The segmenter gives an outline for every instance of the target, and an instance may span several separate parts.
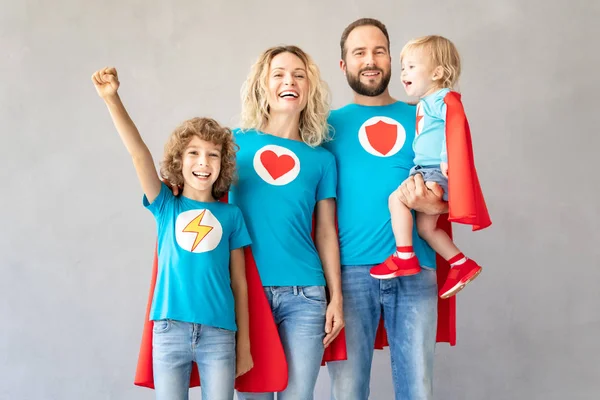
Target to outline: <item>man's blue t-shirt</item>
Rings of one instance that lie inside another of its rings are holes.
[[[395,241],[392,230],[388,201],[389,196],[408,176],[410,170],[414,165],[413,161],[414,155],[412,147],[415,134],[415,107],[402,102],[397,102],[384,106],[366,106],[351,104],[331,112],[329,123],[332,128],[332,140],[324,145],[336,157],[338,172],[338,192],[337,206],[341,261],[343,266],[372,265],[380,263],[396,251]],[[413,233],[413,246],[421,265],[435,269],[435,254],[428,244],[417,235],[416,224]]]

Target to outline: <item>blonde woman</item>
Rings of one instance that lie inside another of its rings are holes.
[[[312,399],[324,349],[338,334],[343,326],[339,249],[335,225],[335,204],[337,180],[336,164],[333,155],[319,146],[327,139],[328,91],[314,62],[304,51],[294,46],[277,46],[264,51],[253,66],[242,90],[242,116],[240,129],[233,134],[240,149],[237,155],[239,182],[231,188],[230,201],[239,206],[243,213],[253,242],[252,251],[282,342],[288,363],[288,387],[276,397],[280,400],[297,400]],[[240,399],[274,399],[274,393],[237,393]],[[315,241],[311,238],[314,214]],[[326,285],[329,292],[329,303],[326,294]]]

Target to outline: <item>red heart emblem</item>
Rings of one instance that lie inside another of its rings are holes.
[[[265,150],[260,156],[261,162],[271,177],[275,180],[292,170],[295,165],[294,159],[290,155],[285,155],[277,156],[277,154],[270,150]]]
[[[372,147],[381,154],[384,155],[388,154],[392,149],[396,143],[397,139],[397,126],[395,125],[386,123],[382,121],[379,121],[372,125],[365,127],[367,139]]]

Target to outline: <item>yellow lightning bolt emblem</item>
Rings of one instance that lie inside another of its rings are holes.
[[[193,252],[200,243],[208,234],[213,228],[212,226],[201,225],[202,220],[205,214],[206,210],[204,210],[195,218],[184,228],[182,232],[196,233],[196,237],[193,244],[191,251]]]

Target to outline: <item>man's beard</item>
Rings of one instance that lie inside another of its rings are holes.
[[[376,68],[365,68],[361,69],[357,75],[353,75],[350,73],[348,71],[346,75],[348,84],[354,91],[360,95],[371,97],[379,96],[381,94],[386,90],[389,84],[391,77],[391,70],[386,74],[380,68],[374,67]],[[373,87],[368,86],[362,83],[360,79],[361,74],[366,71],[377,71],[381,73],[382,78],[380,82],[377,86]]]

